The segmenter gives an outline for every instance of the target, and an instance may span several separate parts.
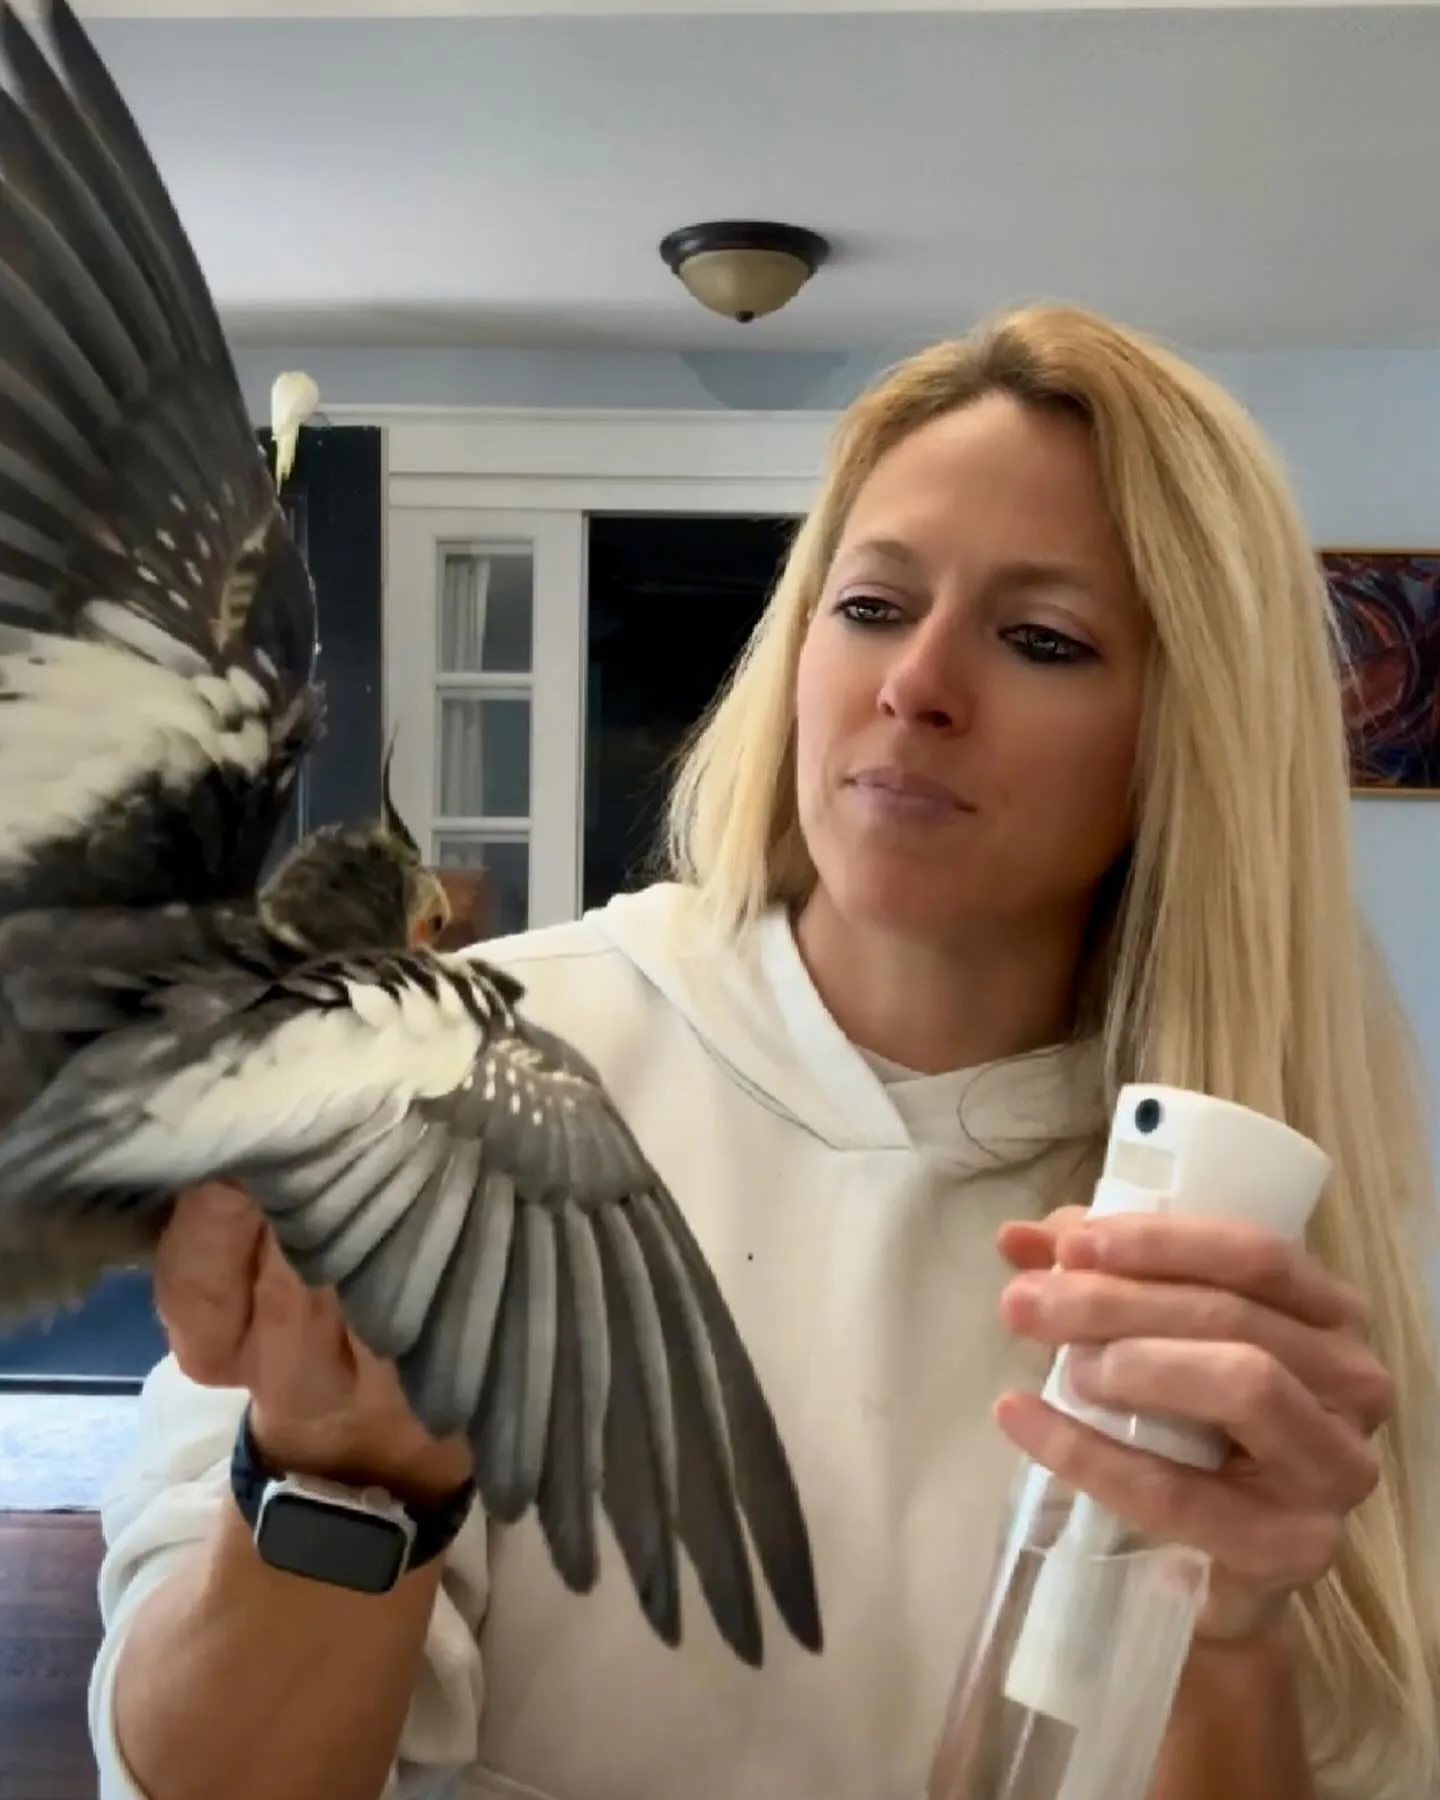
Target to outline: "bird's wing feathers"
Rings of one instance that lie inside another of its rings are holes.
[[[257,1196],[290,1263],[313,1285],[334,1287],[352,1330],[378,1355],[393,1360],[415,1413],[436,1435],[468,1431],[487,1510],[511,1521],[533,1503],[562,1578],[582,1592],[597,1578],[596,1502],[604,1507],[650,1622],[667,1642],[680,1637],[679,1544],[685,1545],[720,1631],[744,1659],[761,1660],[761,1627],[745,1528],[781,1613],[799,1641],[819,1647],[820,1627],[807,1529],[778,1431],[728,1307],[690,1229],[586,1061],[514,1011],[515,981],[467,960],[420,951],[309,965],[281,979],[179,1056],[110,1037],[78,1056],[0,1146],[0,1194],[16,1179],[46,1191],[48,1209],[92,1208],[100,1188],[131,1192],[163,1179],[173,1187],[229,1170]]]
[[[75,1046],[112,1031],[134,1046],[136,1026],[150,1026],[140,1042],[146,1054],[180,1036],[203,1032],[259,995],[284,967],[284,947],[274,944],[250,913],[225,909],[96,909],[76,912],[22,913],[0,920],[0,1133],[35,1104],[72,1060]],[[68,1299],[81,1299],[108,1268],[148,1261],[170,1214],[174,1185],[163,1181],[128,1191],[108,1189],[102,1194],[28,1178],[0,1183],[0,1328],[48,1314]],[[83,1106],[66,1123],[50,1118],[47,1139],[81,1167],[113,1126]],[[87,1207],[87,1192],[102,1203]]]
[[[10,80],[0,99],[0,698],[0,762],[7,775],[0,807],[0,891],[6,906],[105,899],[146,903],[205,894],[205,877],[170,855],[198,789],[210,794],[209,865],[264,856],[293,767],[317,731],[314,602],[307,571],[287,531],[202,272],[128,110],[67,4],[48,0],[49,58],[9,4],[0,8],[0,39]],[[102,840],[79,870],[74,843],[114,814],[131,842],[148,838],[148,862]]]
[[[255,1192],[287,1257],[309,1282],[333,1287],[356,1336],[394,1363],[415,1412],[433,1432],[468,1431],[487,1508],[507,1521],[534,1504],[561,1577],[584,1592],[598,1575],[596,1507],[605,1509],[651,1625],[669,1642],[680,1637],[679,1546],[686,1547],[720,1631],[741,1657],[759,1662],[763,1643],[746,1535],[795,1638],[818,1650],[821,1632],[807,1528],[774,1420],[720,1290],[674,1202],[583,1059],[515,1014],[518,985],[498,972],[420,951],[274,970],[242,946],[193,944],[185,932],[251,892],[282,811],[287,783],[319,730],[313,594],[258,447],[201,271],[132,118],[67,3],[45,0],[49,56],[0,0],[8,91],[0,95],[0,922],[0,1042],[78,1031],[69,1060],[25,1093],[0,1142],[0,1301],[7,1241],[33,1253],[39,1231],[59,1253],[110,1223],[139,1242],[183,1186],[228,1172]],[[74,979],[36,941],[45,917],[75,920]]]

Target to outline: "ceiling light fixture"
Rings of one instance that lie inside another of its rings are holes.
[[[829,256],[830,246],[824,238],[804,228],[762,221],[720,221],[682,227],[666,236],[659,247],[662,258],[696,301],[716,313],[745,324],[787,305]]]

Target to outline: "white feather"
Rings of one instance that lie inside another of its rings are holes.
[[[145,777],[156,774],[178,796],[211,764],[259,772],[269,753],[270,740],[262,709],[264,695],[253,682],[225,682],[207,671],[195,679],[84,640],[4,634],[0,647],[0,763],[0,874],[46,843],[88,829]]]
[[[82,610],[87,630],[94,635],[184,674],[196,675],[208,672],[208,664],[198,651],[178,639],[142,614],[112,601],[97,599],[87,603]]]
[[[228,685],[248,712],[258,716],[264,716],[269,704],[265,690],[257,680],[246,669],[236,666],[229,669],[227,676]],[[273,677],[276,673],[274,661],[262,652],[257,652],[257,657]]]
[[[186,1070],[152,1096],[145,1119],[104,1159],[107,1178],[146,1181],[161,1171],[178,1185],[220,1167],[232,1167],[274,1144],[293,1144],[302,1132],[316,1142],[364,1123],[386,1102],[398,1109],[419,1099],[438,1098],[461,1087],[480,1048],[480,1031],[468,1014],[434,1002],[417,989],[406,989],[399,1004],[377,987],[355,984],[351,994],[358,1007],[307,1013],[284,1024],[237,1066],[232,1047],[224,1045],[205,1063]]]

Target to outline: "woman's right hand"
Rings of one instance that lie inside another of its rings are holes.
[[[181,1371],[200,1385],[242,1387],[252,1396],[252,1432],[264,1460],[276,1467],[344,1482],[379,1484],[404,1497],[423,1499],[449,1494],[467,1477],[473,1460],[463,1439],[435,1440],[419,1425],[405,1400],[392,1364],[374,1357],[347,1329],[333,1291],[310,1289],[285,1261],[259,1208],[237,1187],[215,1181],[182,1193],[157,1249],[153,1275],[156,1307]]]

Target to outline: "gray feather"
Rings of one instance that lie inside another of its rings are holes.
[[[396,1364],[405,1389],[417,1411],[438,1437],[470,1427],[478,1410],[505,1285],[515,1221],[515,1185],[510,1174],[483,1170],[478,1198],[469,1208],[457,1248],[436,1285],[434,1305],[418,1338]]]
[[[763,1634],[746,1538],[741,1521],[723,1392],[707,1325],[680,1255],[663,1225],[654,1202],[647,1195],[634,1208],[634,1227],[653,1281],[676,1397],[676,1421],[679,1434],[677,1524],[703,1591],[724,1636],[748,1662],[757,1663],[763,1659]]]
[[[556,1566],[572,1589],[585,1593],[595,1584],[599,1568],[596,1519],[604,1472],[605,1418],[611,1379],[603,1268],[590,1224],[572,1201],[565,1201],[558,1212],[555,1377],[547,1444],[537,1494],[539,1519]]]
[[[417,1342],[435,1303],[444,1271],[457,1252],[457,1245],[480,1186],[481,1145],[472,1139],[454,1147],[428,1174],[425,1189],[347,1279],[354,1314],[375,1320],[373,1346],[377,1354],[393,1361],[409,1353]],[[458,1422],[470,1416],[466,1407],[452,1407]]]
[[[478,1478],[489,1510],[501,1521],[515,1521],[536,1500],[550,1415],[556,1335],[556,1252],[554,1220],[546,1208],[531,1203],[520,1207],[510,1250],[511,1265],[504,1291],[474,1438]]]
[[[604,1421],[602,1503],[646,1616],[662,1642],[678,1644],[682,1637],[679,1555],[673,1492],[667,1485],[660,1431],[646,1397],[646,1373],[631,1305],[631,1289],[609,1231],[600,1230],[595,1241],[604,1277],[611,1381]]]

